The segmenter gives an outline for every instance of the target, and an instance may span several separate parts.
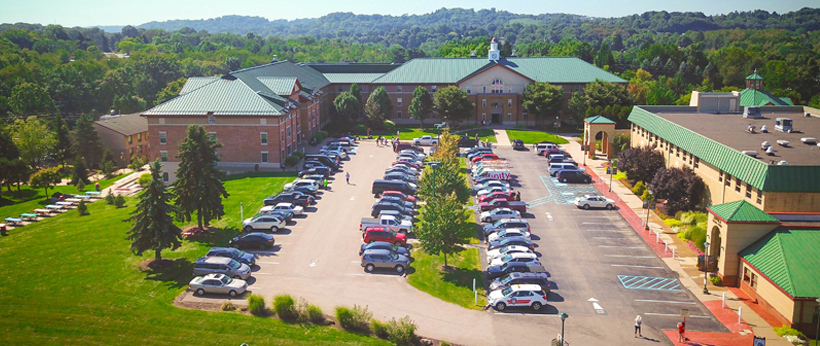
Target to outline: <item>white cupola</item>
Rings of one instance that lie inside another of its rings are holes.
[[[500,52],[498,49],[498,44],[495,38],[496,37],[493,37],[490,44],[491,46],[488,55],[489,60],[494,61],[498,61],[500,58]]]

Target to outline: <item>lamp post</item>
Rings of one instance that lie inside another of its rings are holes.
[[[703,293],[705,294],[709,294],[708,288],[707,287],[709,263],[709,247],[711,244],[707,241],[705,242],[704,243],[705,250],[704,263],[704,282]]]
[[[437,161],[432,161],[427,163],[431,168],[432,170],[432,185],[433,189],[432,194],[435,199],[436,182],[435,179],[435,174],[437,167],[442,163]]]
[[[558,314],[562,322],[561,337],[560,341],[562,346],[565,344],[564,324],[566,319],[570,316],[564,312],[562,312]]]
[[[609,159],[609,171],[610,175],[609,188],[609,192],[612,192],[612,177],[614,174],[614,168],[612,164],[612,159]]]

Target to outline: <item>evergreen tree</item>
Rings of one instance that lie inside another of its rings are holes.
[[[196,212],[198,227],[202,230],[203,224],[207,226],[210,220],[221,218],[224,214],[222,199],[229,197],[221,180],[223,173],[215,166],[219,160],[215,151],[223,146],[219,143],[211,141],[204,128],[192,124],[188,129],[186,138],[181,142],[178,156],[180,163],[176,175],[178,179],[174,182],[173,186],[176,197],[175,204],[179,209],[177,216],[179,220],[190,221],[194,212]]]
[[[58,113],[53,120],[52,125],[56,142],[54,149],[54,159],[62,165],[65,165],[66,160],[73,156],[72,146],[70,133],[67,125],[62,116]]]
[[[9,191],[11,191],[11,185],[13,182],[13,176],[15,175],[14,168],[14,161],[19,159],[20,153],[9,134],[3,126],[0,126],[0,181],[5,183]]]
[[[601,47],[596,56],[594,60],[595,65],[602,68],[606,66],[610,66],[610,67],[614,65],[614,59],[611,51],[608,45],[605,42]]]
[[[132,215],[128,220],[132,222],[132,228],[128,231],[126,239],[133,241],[130,250],[137,255],[141,255],[145,250],[155,250],[155,261],[161,261],[161,251],[166,248],[177,249],[181,244],[181,236],[182,230],[174,224],[174,220],[170,214],[177,210],[170,202],[173,197],[167,190],[160,177],[161,164],[158,160],[150,165],[152,181],[139,196],[139,201],[136,208],[131,214]]]
[[[99,139],[99,136],[95,128],[93,119],[88,114],[83,114],[76,123],[75,136],[75,143],[77,143],[76,154],[84,160],[90,166],[95,167],[99,164],[102,154],[102,150]]]
[[[88,173],[85,164],[79,156],[74,159],[74,166],[71,184],[75,185],[81,181],[86,184],[90,183],[88,177]]]
[[[411,116],[415,119],[420,121],[420,127],[424,127],[424,119],[429,117],[432,112],[433,105],[433,101],[429,93],[425,87],[421,86],[417,86],[413,93],[413,97],[409,109]]]

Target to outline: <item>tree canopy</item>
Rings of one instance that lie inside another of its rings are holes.
[[[434,98],[434,106],[437,113],[444,119],[449,119],[453,121],[461,121],[467,119],[471,114],[474,108],[474,105],[468,97],[466,92],[457,86],[454,85],[438,89]]]
[[[203,127],[195,125],[190,125],[187,130],[187,136],[181,142],[178,157],[180,161],[176,174],[177,179],[173,184],[174,193],[176,197],[175,204],[178,208],[177,217],[182,220],[189,221],[196,212],[198,226],[201,230],[211,220],[221,218],[224,214],[222,199],[229,197],[221,179],[224,173],[217,168],[215,163],[220,162],[216,151],[223,146],[212,140]]]
[[[419,120],[421,128],[424,126],[424,120],[432,115],[433,107],[433,100],[426,87],[421,86],[417,86],[413,92],[413,97],[410,105],[408,109],[413,119]]]
[[[523,95],[523,105],[529,114],[533,114],[538,116],[542,119],[553,116],[557,116],[563,105],[563,88],[543,82],[533,82],[526,85]]]
[[[161,261],[161,250],[168,248],[175,250],[181,246],[181,240],[182,230],[175,225],[171,214],[177,211],[171,203],[173,196],[166,188],[160,178],[161,165],[159,160],[150,164],[151,181],[144,187],[144,192],[139,195],[139,202],[128,220],[132,222],[132,226],[127,233],[126,239],[131,240],[131,251],[138,256],[149,250],[155,250],[155,261]]]
[[[370,95],[365,106],[365,112],[368,118],[368,122],[375,127],[380,127],[382,123],[392,115],[393,107],[392,103],[384,87],[380,86],[373,91]]]

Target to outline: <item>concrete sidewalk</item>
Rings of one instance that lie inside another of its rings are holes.
[[[715,286],[708,281],[704,281],[705,275],[696,268],[698,252],[676,236],[676,232],[667,225],[653,212],[649,213],[647,230],[645,226],[646,215],[642,208],[643,202],[618,180],[612,178],[605,172],[608,162],[603,155],[592,159],[585,158],[576,137],[564,137],[570,142],[563,146],[570,155],[585,167],[588,173],[593,176],[596,185],[606,197],[617,201],[619,211],[635,230],[670,268],[679,274],[680,281],[698,299],[729,329],[731,333],[704,333],[687,331],[688,343],[676,343],[678,332],[673,330],[665,332],[675,345],[750,345],[753,336],[765,337],[768,346],[788,346],[792,344],[776,334],[768,321],[776,320],[746,297],[738,297],[743,292],[723,286]],[[742,321],[738,324],[738,313],[742,314]],[[704,284],[710,293],[703,293]]]

